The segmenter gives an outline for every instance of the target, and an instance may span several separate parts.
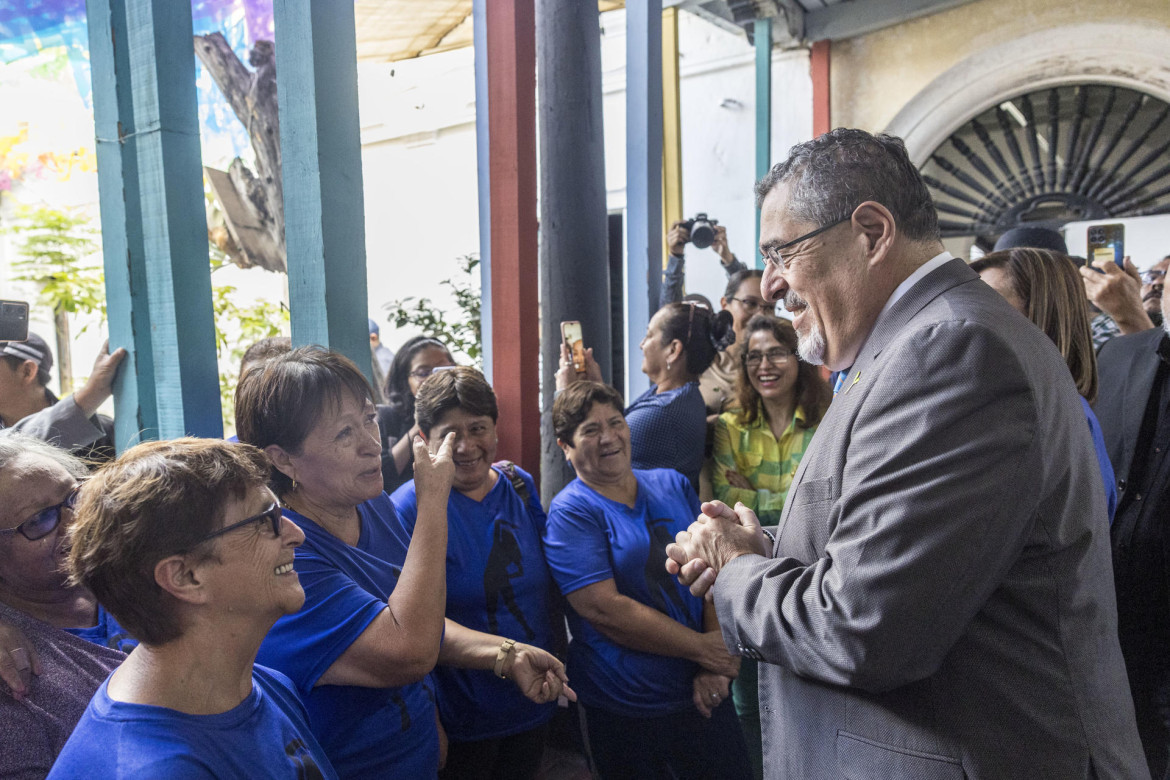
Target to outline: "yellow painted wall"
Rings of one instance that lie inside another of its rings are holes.
[[[862,128],[873,132],[883,130],[906,103],[944,71],[977,52],[1030,33],[1080,23],[1138,23],[1170,28],[1170,0],[978,0],[963,6],[847,40],[833,42],[831,56],[832,125]]]

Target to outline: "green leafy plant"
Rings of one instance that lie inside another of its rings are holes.
[[[261,339],[290,334],[289,309],[281,303],[259,300],[240,306],[238,288],[229,284],[215,284],[214,272],[233,263],[230,258],[214,244],[209,244],[213,278],[213,301],[220,389],[225,431],[234,430],[234,399],[238,378],[239,365],[244,353],[250,345]],[[238,327],[230,334],[222,326],[227,323],[233,323]]]
[[[16,249],[21,259],[13,263],[14,279],[39,285],[38,304],[53,311],[61,392],[72,392],[73,380],[68,315],[83,315],[99,312],[103,321],[105,317],[104,274],[99,260],[94,259],[100,250],[100,234],[85,214],[44,207],[23,207],[18,209],[15,223],[6,230],[19,237]]]
[[[429,298],[406,297],[384,304],[389,320],[398,328],[411,328],[439,338],[447,344],[458,361],[482,367],[481,301],[478,268],[480,261],[477,255],[469,254],[460,258],[459,264],[462,277],[444,280],[440,284],[450,290],[459,315],[451,318]]]

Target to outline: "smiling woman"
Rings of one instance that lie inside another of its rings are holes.
[[[454,485],[448,503],[447,594],[446,615],[467,628],[523,639],[509,650],[523,655],[537,648],[552,650],[555,617],[550,602],[550,581],[541,544],[546,518],[530,475],[508,462],[494,464],[497,442],[497,402],[492,388],[476,369],[458,368],[436,374],[421,385],[416,400],[417,423],[435,453],[446,436],[453,435]],[[442,777],[469,780],[504,776],[519,779],[535,777],[541,762],[547,725],[556,705],[531,701],[512,684],[485,670],[439,667],[433,672],[441,721],[450,738],[450,751]],[[419,510],[414,481],[396,490],[392,498],[407,534],[415,533]]]
[[[337,777],[311,731],[304,708],[286,677],[253,663],[262,638],[278,617],[300,609],[305,595],[289,563],[304,534],[273,512],[274,498],[266,486],[267,465],[262,452],[250,446],[204,439],[182,439],[137,445],[97,473],[83,488],[70,535],[69,564],[73,579],[92,592],[141,643],[97,691],[54,766],[49,777]]]
[[[738,669],[738,660],[728,655],[711,609],[665,573],[665,546],[699,514],[699,499],[687,479],[671,469],[634,470],[630,460],[630,435],[617,391],[601,383],[577,382],[561,393],[554,404],[553,421],[558,443],[578,475],[552,502],[544,538],[550,571],[569,604],[569,668],[580,694],[587,745],[596,772],[601,777],[745,778],[751,775],[744,742],[730,704],[728,686]]]
[[[441,734],[426,677],[438,663],[496,672],[509,678],[537,703],[553,702],[563,689],[563,667],[554,657],[534,647],[507,645],[503,638],[472,630],[444,618],[447,592],[444,562],[448,546],[447,505],[455,470],[452,455],[456,434],[448,434],[431,454],[418,436],[413,441],[414,475],[418,509],[412,535],[407,534],[390,498],[383,491],[380,436],[370,387],[357,367],[345,357],[320,347],[304,347],[272,359],[242,379],[237,394],[236,419],[240,439],[264,448],[271,466],[271,483],[284,505],[284,514],[305,532],[306,541],[296,552],[295,568],[307,593],[304,610],[279,619],[261,648],[259,659],[290,676],[306,702],[316,734],[342,777],[434,778],[441,763]]]

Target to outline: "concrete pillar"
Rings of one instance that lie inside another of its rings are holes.
[[[571,476],[551,428],[551,415],[561,339],[560,324],[563,320],[580,320],[586,345],[591,348],[606,380],[611,381],[612,344],[608,266],[607,222],[603,136],[599,20],[597,3],[558,0],[536,0],[536,10],[540,176],[540,209],[541,327],[543,364],[542,469],[542,495],[546,504]]]

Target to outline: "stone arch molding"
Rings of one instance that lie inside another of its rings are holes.
[[[1022,36],[973,54],[943,73],[911,99],[892,120],[884,132],[904,138],[911,160],[919,166],[958,128],[985,110],[1019,94],[1048,87],[1089,82],[1130,88],[1170,102],[1170,29],[1132,24],[1080,24],[1048,29]]]

